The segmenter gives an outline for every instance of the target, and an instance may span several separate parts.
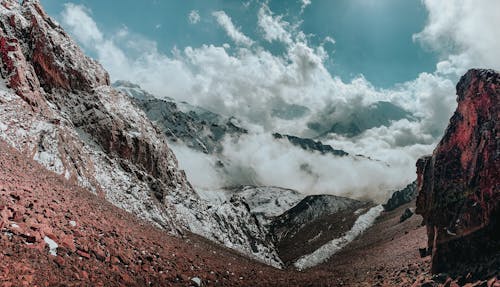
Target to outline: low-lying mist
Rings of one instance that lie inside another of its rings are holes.
[[[178,158],[180,167],[185,170],[188,178],[195,187],[203,189],[219,189],[226,186],[245,185],[257,185],[276,186],[294,189],[305,194],[329,194],[359,199],[365,199],[381,202],[385,201],[393,190],[401,188],[415,179],[415,162],[420,155],[430,152],[433,144],[425,145],[416,145],[396,148],[385,146],[381,140],[375,157],[356,156],[364,149],[359,143],[355,144],[347,139],[337,139],[334,148],[339,146],[351,154],[343,157],[307,151],[291,144],[287,141],[275,139],[272,135],[263,133],[252,133],[236,139],[226,138],[223,143],[224,149],[220,155],[208,155],[177,144],[171,146]],[[370,147],[378,143],[371,142]]]

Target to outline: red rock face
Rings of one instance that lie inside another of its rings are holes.
[[[457,86],[458,106],[441,141],[434,151],[432,156],[422,158],[417,162],[418,184],[417,213],[422,215],[427,226],[429,247],[432,251],[432,268],[434,272],[447,271],[458,263],[469,262],[486,254],[495,255],[500,250],[498,245],[500,214],[500,83],[500,74],[491,70],[470,70],[462,77]]]

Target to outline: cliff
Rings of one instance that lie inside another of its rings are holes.
[[[432,272],[459,271],[458,266],[476,263],[499,255],[500,210],[500,76],[495,70],[469,70],[462,78],[457,85],[458,106],[442,139],[431,156],[421,158],[417,163],[418,182],[417,213],[422,215],[427,228],[429,250],[432,255]]]

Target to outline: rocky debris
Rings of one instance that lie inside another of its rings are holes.
[[[418,275],[422,278],[429,279],[433,276],[429,271],[430,257],[421,258],[418,251],[418,247],[423,246],[426,241],[425,227],[421,226],[421,219],[415,216],[399,224],[400,214],[408,207],[415,204],[413,201],[392,211],[383,212],[376,220],[372,227],[355,239],[347,246],[334,255],[326,262],[307,271],[319,270],[331,272],[332,276],[340,279],[336,286],[411,286],[416,282]]]
[[[68,181],[64,177],[51,172],[23,155],[0,140],[0,242],[0,286],[190,286],[198,282],[204,286],[330,286],[332,280],[326,272],[316,271],[307,274],[280,270],[258,263],[188,232],[183,238],[171,236],[159,229],[112,205],[102,198]],[[57,245],[57,255],[51,255],[51,248],[43,238],[48,238]]]
[[[278,133],[274,133],[273,135],[275,139],[285,139],[292,144],[301,148],[304,150],[312,152],[318,152],[324,155],[329,154],[336,156],[346,156],[350,154],[342,150],[335,149],[329,145],[325,145],[320,141],[314,141],[313,139],[303,138],[298,137],[290,135],[283,135]]]
[[[391,211],[403,205],[412,201],[416,198],[417,194],[416,188],[417,186],[417,182],[415,181],[408,185],[403,189],[394,192],[387,202],[383,206],[386,211]]]
[[[191,279],[199,278],[204,286],[411,286],[416,282],[431,282],[438,279],[427,272],[430,258],[421,259],[418,255],[417,247],[425,243],[425,227],[420,226],[420,219],[413,217],[400,224],[396,224],[405,205],[391,212],[383,213],[375,225],[324,264],[300,273],[295,270],[280,270],[258,263],[200,237],[186,232],[183,238],[173,237],[111,204],[59,175],[49,172],[41,166],[0,141],[0,239],[0,286],[47,286],[60,285],[75,286],[191,286],[197,283]],[[42,240],[46,236],[58,243],[57,256],[51,256],[49,246]],[[484,286],[493,286],[498,283],[491,277]],[[466,278],[457,278],[454,282],[464,283]]]
[[[499,276],[500,237],[498,232],[500,228],[500,141],[499,137],[500,123],[500,76],[496,71],[472,69],[468,71],[457,84],[458,106],[442,139],[431,156],[421,158],[417,163],[418,182],[417,213],[422,215],[427,228],[428,246],[432,251],[432,272],[452,272],[462,275],[471,272],[476,275],[493,276],[487,272],[482,274],[471,271],[482,267],[492,256],[497,268],[493,275]]]
[[[403,222],[408,219],[414,215],[414,209],[412,208],[406,208],[400,218],[400,223]]]

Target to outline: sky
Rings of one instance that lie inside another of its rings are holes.
[[[329,44],[325,46],[328,53],[334,55],[334,59],[325,63],[330,73],[341,76],[346,81],[362,73],[375,86],[388,87],[397,83],[413,79],[421,72],[430,72],[434,69],[436,55],[413,41],[412,35],[420,31],[425,24],[427,14],[424,5],[418,0],[401,1],[397,0],[316,0],[302,9],[302,1],[273,1],[269,2],[270,9],[275,13],[284,15],[283,19],[291,23],[302,21],[301,30],[309,36],[312,43],[318,44],[328,37],[335,39],[336,44]],[[232,18],[234,24],[246,35],[264,45],[276,54],[284,51],[279,45],[265,45],[264,41],[258,37],[259,31],[255,24],[260,2],[252,1],[216,0],[212,1],[198,0],[172,1],[146,0],[138,1],[122,0],[118,6],[115,1],[84,0],[72,2],[89,8],[93,19],[104,33],[112,33],[124,28],[157,42],[159,51],[168,54],[176,47],[181,49],[187,46],[198,47],[207,43],[218,45],[232,41],[217,24],[217,20],[212,15],[213,11],[223,11]],[[58,0],[41,0],[50,15],[60,18],[65,2]],[[195,17],[196,21],[190,21],[189,15],[194,11],[200,16]]]
[[[98,60],[109,72],[112,80],[127,80],[137,83],[159,98],[168,97],[200,106],[225,116],[235,116],[244,122],[250,133],[236,142],[228,139],[224,142],[224,156],[241,169],[250,168],[260,184],[293,188],[305,193],[327,193],[382,201],[392,189],[400,188],[415,179],[415,162],[420,156],[431,153],[441,137],[456,106],[455,83],[468,69],[476,67],[500,69],[500,36],[497,28],[500,24],[500,0],[304,0],[290,1],[268,0],[230,1],[215,0],[167,1],[111,1],[75,0],[71,1],[41,0],[48,13],[59,21],[88,54]],[[362,154],[380,161],[362,161],[350,158],[330,158],[303,151],[295,147],[278,143],[269,134],[273,132],[307,136],[309,122],[318,121],[328,124],[347,118],[350,112],[368,107],[378,101],[389,101],[411,112],[416,120],[401,119],[386,126],[376,127],[350,138],[332,134],[320,139],[325,143],[353,154]],[[225,185],[213,170],[217,159],[185,148],[172,145],[181,165],[194,185],[200,188],[216,188]],[[288,105],[299,105],[307,108],[308,113],[293,119],[277,119],[271,110]]]

